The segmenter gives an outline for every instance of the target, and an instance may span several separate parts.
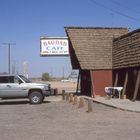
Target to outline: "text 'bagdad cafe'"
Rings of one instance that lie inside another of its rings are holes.
[[[40,40],[40,52],[41,56],[58,56],[65,55],[69,55],[68,40],[66,37],[57,38],[47,37],[41,37]]]

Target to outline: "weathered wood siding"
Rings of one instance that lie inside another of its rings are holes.
[[[132,67],[136,67],[140,66],[140,29],[139,29],[137,30],[136,30],[128,34],[114,40],[113,45],[113,69],[127,68]]]

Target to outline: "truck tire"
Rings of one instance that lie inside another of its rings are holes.
[[[31,93],[30,92],[29,99],[31,104],[41,104],[43,101],[43,96],[40,92],[36,91],[35,91]]]

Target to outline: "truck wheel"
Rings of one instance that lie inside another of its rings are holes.
[[[31,93],[30,92],[29,99],[31,104],[41,104],[43,101],[43,96],[40,92],[36,91]]]

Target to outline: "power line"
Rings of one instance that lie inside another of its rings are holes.
[[[109,0],[116,5],[126,9],[134,13],[140,14],[140,11],[137,11],[127,6],[122,4],[119,2],[115,0]]]
[[[94,0],[90,0],[90,1],[100,7],[102,7],[112,12],[127,18],[132,20],[140,22],[140,19],[134,17],[128,16],[130,15],[125,14],[113,9],[106,6]]]

